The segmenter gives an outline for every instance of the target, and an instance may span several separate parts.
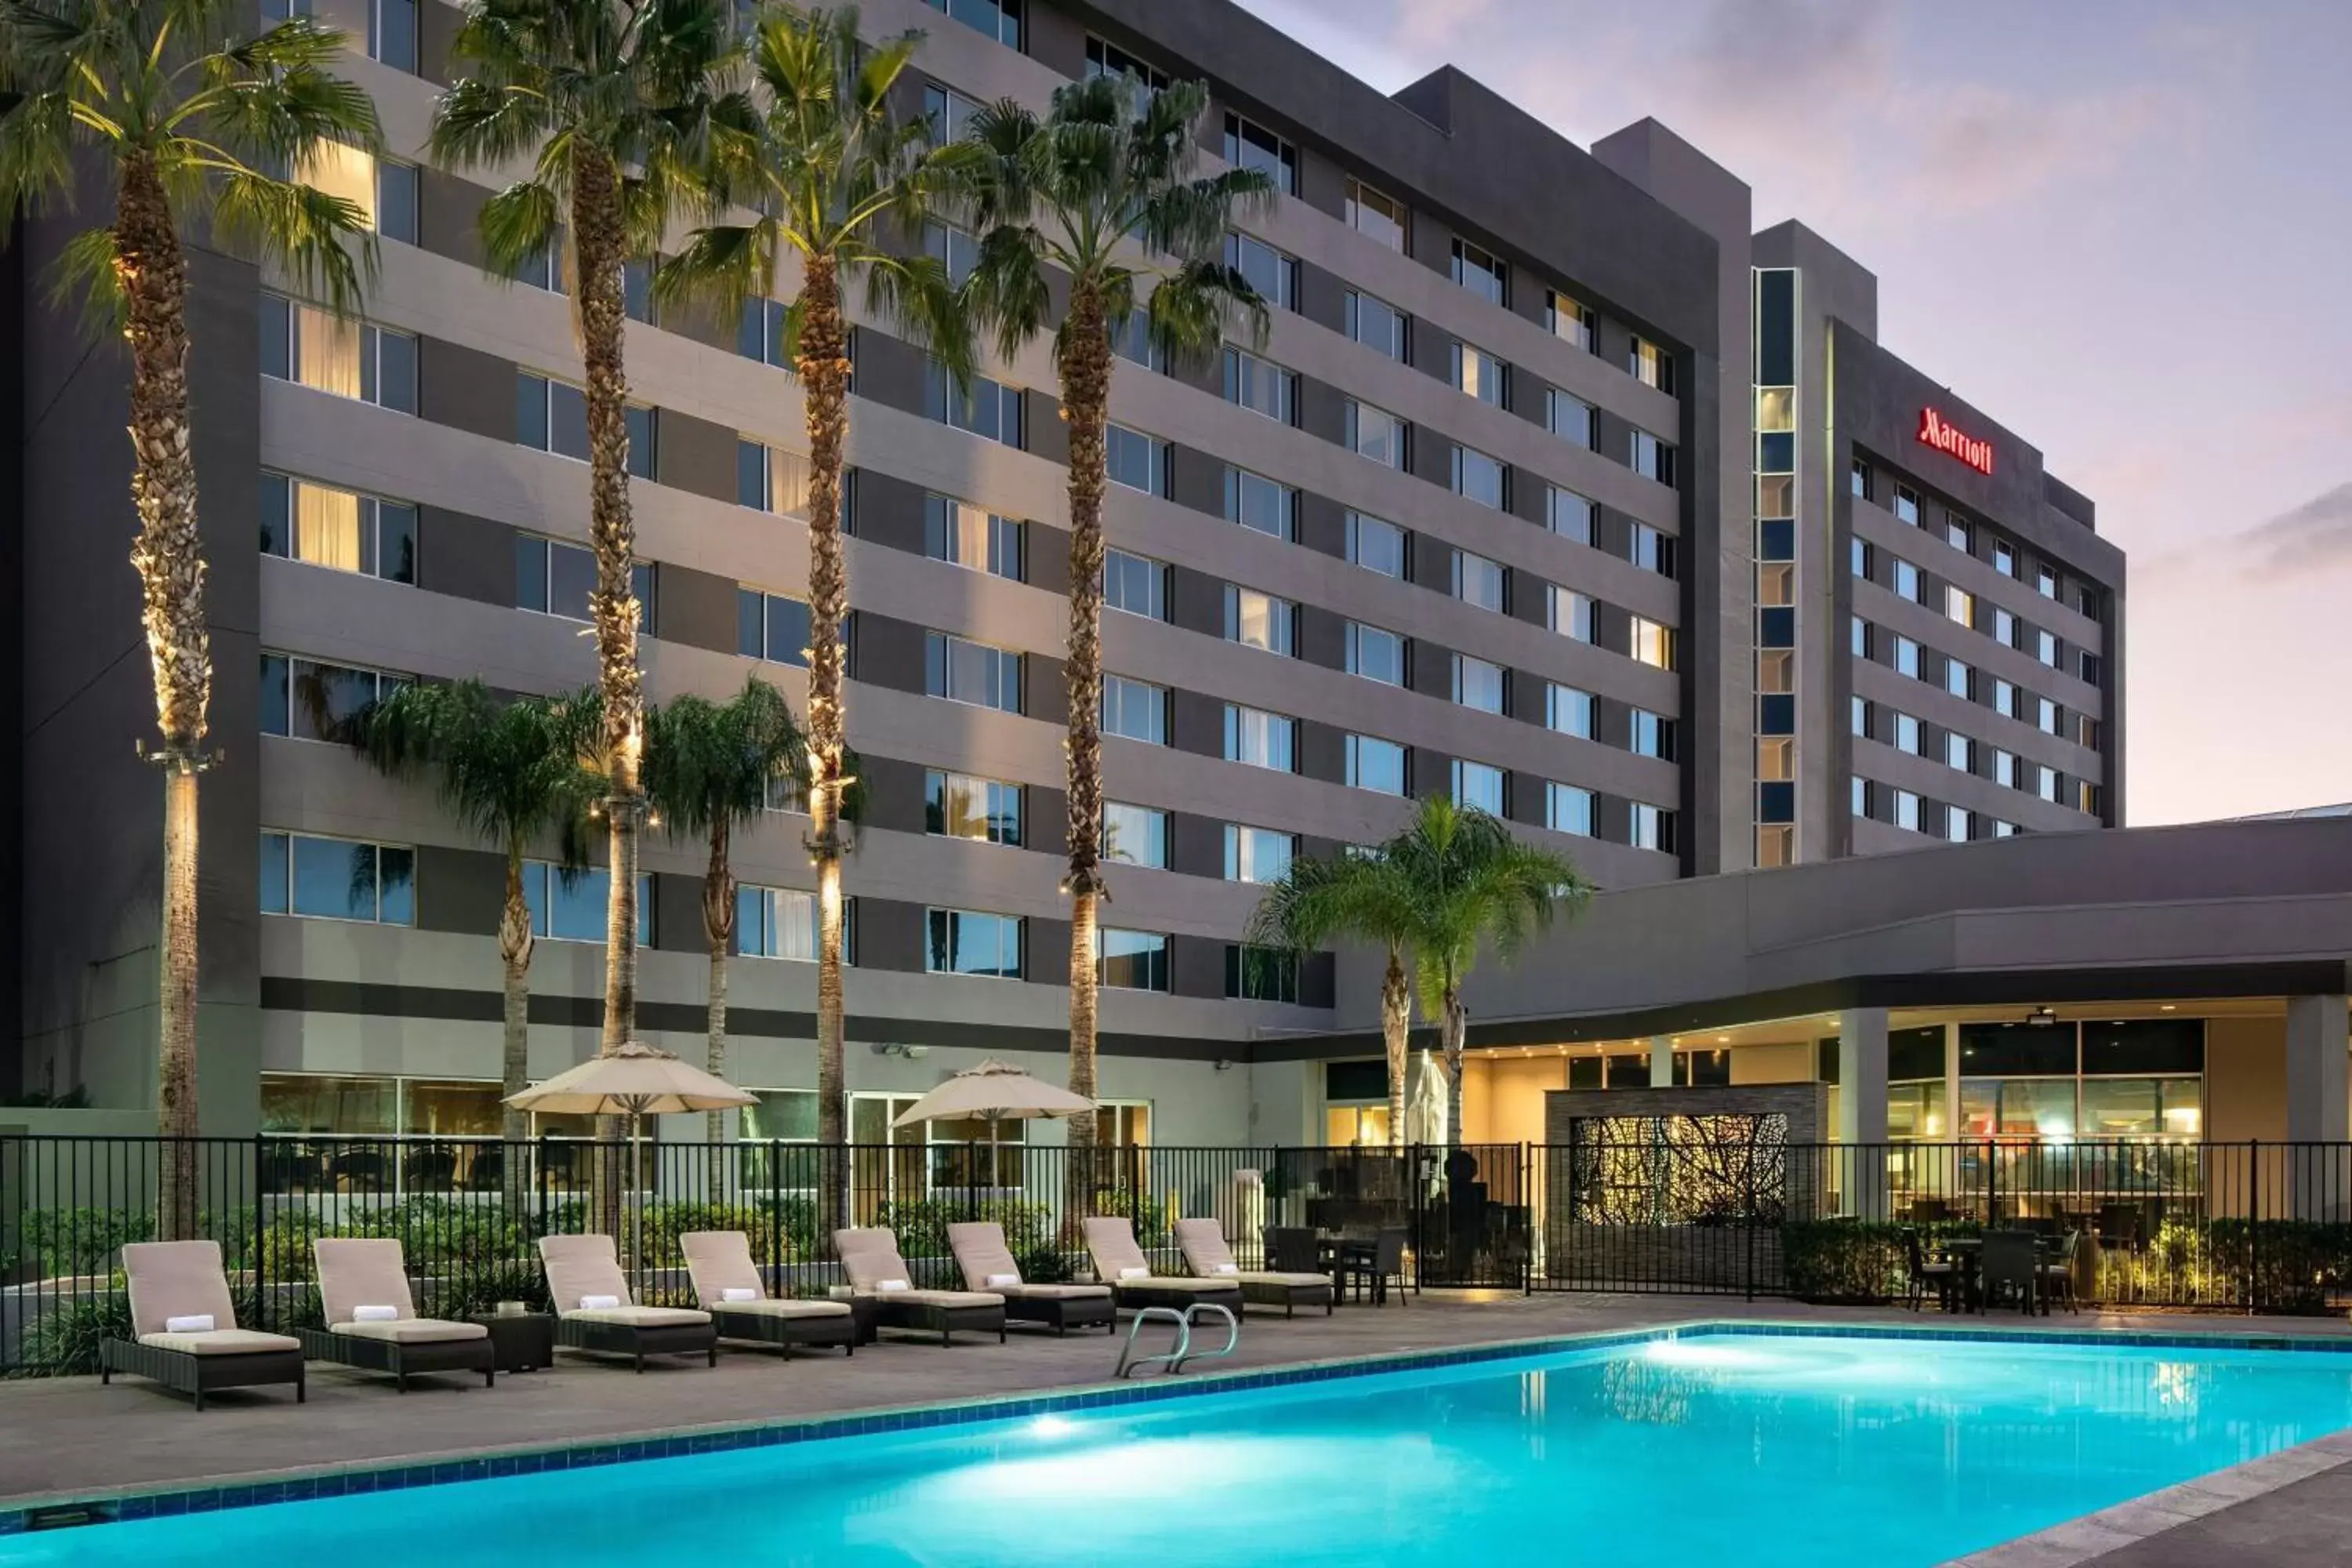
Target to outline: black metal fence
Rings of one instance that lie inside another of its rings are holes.
[[[2352,1305],[2352,1143],[2183,1142],[1786,1144],[1749,1117],[1594,1121],[1571,1144],[1383,1149],[1272,1147],[1100,1149],[1079,1169],[1066,1148],[951,1144],[646,1143],[630,1176],[627,1146],[579,1141],[405,1138],[0,1138],[0,1373],[89,1365],[97,1338],[128,1324],[119,1272],[121,1244],[155,1237],[161,1169],[175,1150],[192,1150],[196,1172],[178,1231],[219,1241],[244,1322],[276,1329],[315,1321],[311,1241],[324,1236],[387,1236],[403,1241],[423,1312],[451,1316],[509,1300],[544,1302],[534,1243],[542,1234],[638,1228],[648,1299],[682,1299],[687,1289],[677,1237],[693,1228],[742,1229],[779,1289],[815,1293],[841,1281],[830,1220],[891,1227],[921,1282],[956,1282],[944,1227],[959,1219],[997,1220],[1030,1279],[1066,1279],[1088,1270],[1075,1221],[1087,1215],[1126,1215],[1157,1268],[1181,1268],[1173,1220],[1213,1215],[1245,1268],[1261,1262],[1268,1226],[1359,1235],[1404,1229],[1413,1283],[1500,1289],[1652,1291],[1874,1301],[1903,1293],[1908,1229],[1928,1239],[2011,1226],[2074,1234],[2077,1295],[2116,1305],[2314,1312]]]

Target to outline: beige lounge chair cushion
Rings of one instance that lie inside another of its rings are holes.
[[[580,1321],[645,1328],[706,1324],[712,1321],[709,1312],[689,1309],[629,1305],[605,1309],[575,1309],[561,1311],[559,1315],[568,1321]]]
[[[850,1316],[853,1309],[845,1301],[763,1298],[758,1300],[713,1303],[713,1310],[721,1315],[752,1315],[782,1319],[841,1318]]]
[[[970,1289],[1019,1291],[1021,1287],[1019,1266],[1008,1248],[1001,1225],[994,1222],[956,1222],[947,1227],[950,1248]],[[992,1278],[1001,1280],[1011,1275],[1010,1284],[991,1284]]]
[[[552,1306],[560,1316],[578,1315],[582,1300],[592,1296],[613,1296],[625,1310],[634,1299],[626,1278],[619,1267],[613,1237],[593,1233],[580,1235],[552,1235],[541,1237],[538,1243]]]
[[[121,1251],[134,1333],[145,1343],[150,1336],[165,1334],[168,1318],[210,1315],[215,1334],[235,1331],[236,1318],[217,1242],[209,1239],[170,1242],[125,1244]],[[298,1342],[267,1346],[247,1346],[244,1349],[299,1348]]]
[[[1139,1268],[1149,1272],[1149,1262],[1134,1237],[1130,1220],[1122,1216],[1088,1216],[1082,1221],[1084,1237],[1098,1279],[1108,1282],[1121,1281],[1126,1270]]]
[[[1199,1276],[1215,1276],[1233,1273],[1235,1261],[1222,1231],[1221,1222],[1213,1217],[1178,1218],[1173,1228],[1187,1266]]]
[[[402,1242],[392,1238],[320,1238],[312,1242],[326,1322],[335,1329],[352,1322],[357,1308],[365,1304],[394,1307],[396,1321],[418,1321],[405,1270]]]
[[[486,1339],[489,1330],[478,1323],[425,1319],[408,1319],[391,1321],[350,1321],[332,1324],[331,1331],[336,1334],[406,1344],[446,1342]]]
[[[1331,1288],[1333,1282],[1328,1276],[1315,1273],[1251,1270],[1234,1275],[1220,1276],[1220,1279],[1236,1279],[1244,1283],[1282,1286],[1296,1289]]]
[[[301,1342],[296,1338],[255,1331],[231,1328],[192,1333],[151,1332],[138,1335],[138,1343],[152,1348],[202,1356],[234,1355],[302,1350]]]
[[[894,1232],[886,1227],[841,1228],[835,1233],[836,1252],[853,1287],[858,1294],[879,1294],[886,1280],[911,1286],[911,1275],[898,1248]]]
[[[1238,1292],[1242,1276],[1226,1275],[1215,1277],[1158,1276],[1116,1281],[1118,1288],[1145,1290],[1217,1291]]]
[[[742,1231],[699,1231],[681,1233],[678,1239],[698,1302],[704,1309],[742,1309],[770,1296],[766,1280],[751,1258],[748,1237]],[[755,1301],[725,1302],[724,1292],[730,1289],[754,1292]]]
[[[1109,1286],[1099,1284],[1024,1284],[997,1287],[995,1292],[1006,1298],[1037,1300],[1108,1300],[1113,1293]]]
[[[1004,1297],[999,1293],[956,1290],[906,1289],[876,1293],[876,1298],[887,1306],[897,1303],[949,1309],[969,1309],[1003,1306]]]

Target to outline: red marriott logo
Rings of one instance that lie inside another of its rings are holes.
[[[1986,475],[1991,475],[1994,468],[1994,453],[1991,442],[1966,436],[1957,429],[1936,410],[1923,407],[1917,437],[1919,441],[1948,455]]]

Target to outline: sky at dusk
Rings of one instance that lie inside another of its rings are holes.
[[[1521,104],[1580,146],[1654,115],[1753,186],[1757,228],[1796,216],[1878,274],[1881,342],[2042,448],[2051,470],[2095,499],[2101,531],[2126,550],[2126,811],[2136,826],[2352,800],[2344,643],[2352,631],[2352,181],[2351,3],[2320,0],[1242,0],[1250,8],[1387,92],[1447,60]]]

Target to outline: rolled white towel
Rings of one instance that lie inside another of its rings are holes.
[[[908,1280],[901,1279],[891,1279],[877,1281],[877,1289],[883,1293],[905,1291],[911,1288]]]
[[[1150,1268],[1145,1266],[1131,1266],[1121,1268],[1118,1272],[1118,1278],[1123,1280],[1144,1279],[1150,1278]]]
[[[165,1332],[175,1334],[201,1333],[215,1331],[215,1321],[213,1314],[193,1314],[189,1315],[167,1317],[164,1323]]]
[[[1014,1286],[1022,1283],[1020,1276],[1016,1273],[993,1273],[986,1276],[984,1282],[989,1289]]]
[[[399,1312],[394,1305],[356,1305],[352,1310],[352,1321],[356,1322],[387,1322],[399,1321]]]
[[[743,1287],[730,1287],[721,1289],[720,1296],[723,1302],[750,1302],[760,1300],[760,1292],[754,1289]]]
[[[1214,1264],[1211,1272],[1217,1275],[1230,1275],[1236,1274],[1240,1271],[1236,1263],[1230,1261],[1224,1261]]]
[[[583,1310],[616,1310],[621,1304],[618,1295],[605,1294],[593,1294],[582,1297],[579,1305]]]

